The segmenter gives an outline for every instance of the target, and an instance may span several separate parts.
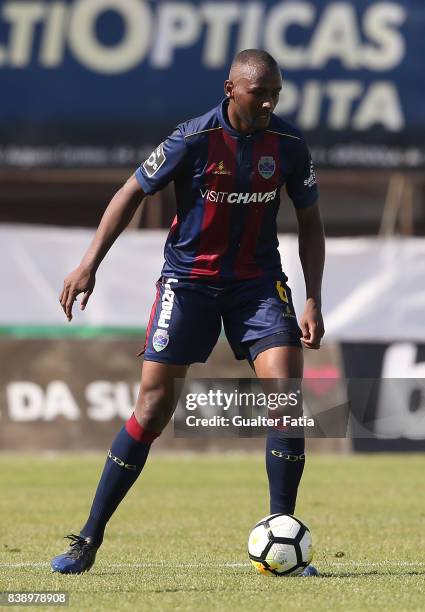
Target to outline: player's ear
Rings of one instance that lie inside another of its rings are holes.
[[[224,92],[226,97],[231,98],[233,95],[233,82],[230,80],[226,80],[224,83]]]

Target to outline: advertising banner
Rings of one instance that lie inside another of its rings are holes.
[[[305,133],[316,163],[323,166],[357,168],[424,168],[425,107],[422,100],[425,7],[421,0],[297,1],[239,1],[55,0],[1,0],[0,5],[0,85],[2,93],[0,116],[0,167],[85,167],[130,166],[139,164],[176,124],[204,112],[220,102],[231,59],[244,48],[265,48],[276,58],[285,79],[277,114],[297,124]]]
[[[268,379],[259,383],[246,363],[237,363],[225,342],[219,342],[207,364],[196,364],[191,367],[188,381],[177,380],[175,385],[176,411],[174,420],[154,446],[160,450],[206,449],[249,450],[260,449],[269,426],[278,427],[289,437],[299,437],[303,433],[308,440],[308,448],[345,451],[351,447],[359,451],[425,451],[424,386],[425,347],[408,343],[388,345],[343,345],[342,354],[346,377],[336,347],[325,346],[320,352],[306,352],[305,381]],[[0,339],[0,450],[87,450],[104,448],[133,410],[138,396],[141,361],[136,359],[143,338],[99,337],[95,339]],[[346,372],[354,373],[349,379]]]
[[[346,378],[363,379],[362,384],[352,385],[351,401],[358,406],[361,416],[353,426],[353,449],[362,452],[425,451],[425,343],[409,342],[380,343],[374,342],[342,343],[341,352]],[[367,432],[374,435],[364,435],[364,423],[368,423]]]
[[[95,290],[84,313],[74,306],[74,320],[68,325],[58,300],[64,277],[78,264],[80,256],[88,246],[93,235],[92,230],[13,226],[2,226],[0,230],[0,271],[4,286],[14,288],[4,293],[0,306],[0,331],[6,334],[23,335],[27,334],[93,335],[97,330],[132,334],[146,327],[156,292],[155,285],[163,264],[163,248],[166,236],[164,231],[127,231],[119,239],[98,272]],[[408,340],[425,342],[424,310],[425,290],[422,280],[425,272],[425,242],[419,238],[395,238],[386,239],[366,238],[350,239],[330,237],[327,241],[327,257],[323,287],[323,312],[326,330],[326,340],[351,342]],[[292,235],[279,235],[282,267],[288,277],[297,314],[302,312],[305,299],[305,286],[298,253],[298,239]]]
[[[104,450],[134,409],[139,389],[141,358],[137,358],[144,339],[141,333],[132,338],[104,336],[93,338],[0,338],[0,450]],[[334,422],[335,410],[328,410],[329,406],[336,407],[346,400],[340,384],[341,375],[340,356],[336,347],[327,345],[319,352],[310,352],[306,359],[306,391],[313,407],[318,406],[325,417],[320,420],[321,429],[314,432],[315,439],[309,439],[308,447],[322,450],[347,452],[351,444],[346,436],[346,421],[343,408],[336,413],[343,419],[342,426],[336,428]],[[202,428],[193,428],[179,435],[172,422],[155,443],[155,450],[243,450],[250,451],[264,449],[264,436],[257,437],[254,430],[247,427],[238,428],[230,439],[226,430],[218,429],[205,441]],[[247,362],[236,361],[226,342],[218,342],[206,364],[194,364],[190,369],[193,390],[200,391],[206,383],[205,377],[217,377],[217,384],[224,390],[238,388],[247,390],[256,381],[248,379],[254,375]],[[184,411],[183,394],[177,416]],[[327,414],[333,418],[329,429]],[[191,410],[187,415],[195,416]]]

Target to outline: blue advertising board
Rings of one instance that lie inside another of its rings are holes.
[[[278,61],[284,77],[284,86],[277,112],[303,129],[318,165],[334,167],[423,168],[425,164],[425,108],[423,92],[425,45],[425,5],[422,0],[368,1],[295,0],[279,1],[238,1],[50,0],[2,0],[0,4],[0,167],[51,166],[126,166],[137,163],[181,121],[200,114],[218,103],[223,95],[223,86],[232,58],[240,49],[258,47],[267,49]]]

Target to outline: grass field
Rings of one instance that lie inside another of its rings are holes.
[[[76,610],[233,611],[284,610],[288,611],[425,610],[425,456],[355,456],[333,457],[309,456],[296,512],[311,528],[316,552],[314,563],[322,574],[320,578],[267,578],[255,573],[247,558],[246,543],[248,532],[258,519],[268,513],[266,480],[261,456],[152,457],[143,474],[111,522],[96,564],[89,573],[78,576],[64,576],[50,573],[48,560],[65,548],[64,534],[78,531],[86,516],[89,502],[103,462],[103,455],[40,457],[0,456],[0,590],[62,590],[70,592],[70,608]]]

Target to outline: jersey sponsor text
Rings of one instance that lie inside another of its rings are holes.
[[[201,188],[200,191],[202,197],[211,202],[221,203],[226,202],[232,204],[266,203],[272,201],[276,198],[277,193],[277,189],[267,192],[224,192]]]

